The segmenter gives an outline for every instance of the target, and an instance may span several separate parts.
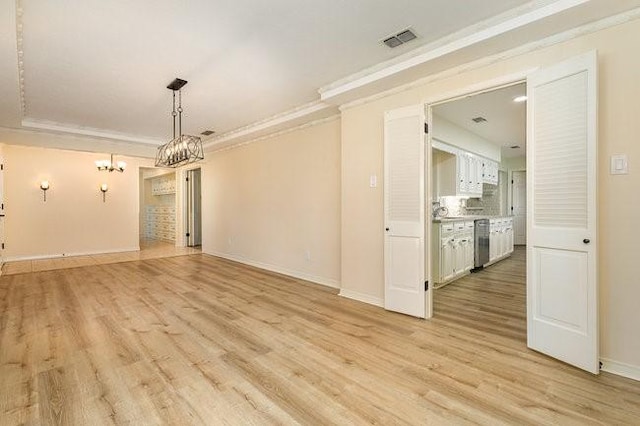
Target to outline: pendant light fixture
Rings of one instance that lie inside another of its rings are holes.
[[[167,143],[159,147],[156,156],[155,167],[177,167],[192,163],[203,159],[204,155],[201,138],[196,136],[182,134],[182,127],[181,119],[183,110],[181,104],[181,88],[188,83],[187,81],[177,78],[166,87],[173,91],[173,108],[172,112],[173,124],[173,139]],[[176,116],[178,120],[178,136],[176,136]],[[178,106],[176,110],[176,91],[178,95]]]

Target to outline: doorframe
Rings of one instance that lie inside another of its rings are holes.
[[[523,83],[527,84],[527,77],[539,69],[541,67],[532,67],[510,74],[506,74],[490,80],[485,80],[456,89],[424,100],[425,112],[425,116],[429,127],[429,131],[425,140],[426,145],[425,150],[425,177],[431,174],[433,168],[432,155],[432,149],[433,119],[432,108],[435,106],[471,96],[480,94]],[[429,290],[425,293],[426,305],[427,319],[432,318],[434,313],[433,304],[434,295],[433,290],[433,278],[431,274],[433,270],[432,263],[432,254],[433,246],[431,228],[431,221],[432,215],[431,206],[434,188],[432,179],[428,179],[425,189],[425,203],[429,208],[425,210],[425,221],[429,221],[429,226],[425,226],[425,248],[429,250],[425,264],[425,279],[429,281]]]
[[[186,193],[187,189],[186,180],[186,175],[187,171],[199,169],[201,170],[200,178],[202,188],[202,182],[203,170],[202,163],[198,162],[191,165],[185,166],[177,170],[176,171],[176,179],[180,179],[180,184],[176,184],[177,189],[176,200],[176,247],[187,247],[188,242],[185,231],[186,219],[188,212],[187,200]]]

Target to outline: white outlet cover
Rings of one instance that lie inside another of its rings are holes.
[[[377,174],[376,176],[375,174],[370,176],[370,187],[373,188],[377,187]]]
[[[610,174],[615,175],[628,174],[628,159],[626,154],[620,154],[616,155],[612,155],[610,158]]]

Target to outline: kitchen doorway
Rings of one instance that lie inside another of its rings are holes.
[[[512,186],[510,178],[514,170],[518,170],[526,183],[526,96],[526,83],[520,82],[431,105],[432,149],[430,173],[432,185],[432,207],[431,276],[434,283],[433,311],[435,316],[445,316],[483,331],[514,338],[520,342],[526,342],[526,251],[524,247],[513,248]],[[487,237],[488,259],[479,263],[474,257],[478,248],[473,226],[481,219],[490,220],[491,232]],[[526,215],[526,191],[524,211]],[[489,250],[489,238],[493,244]]]

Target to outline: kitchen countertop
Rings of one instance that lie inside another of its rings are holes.
[[[487,219],[502,218],[511,217],[506,215],[467,215],[465,216],[446,217],[434,218],[432,220],[433,223],[451,222],[460,221],[468,221],[482,219]]]

